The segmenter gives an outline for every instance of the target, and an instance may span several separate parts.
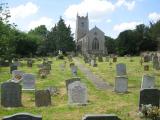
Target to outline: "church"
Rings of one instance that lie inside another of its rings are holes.
[[[82,16],[82,17],[77,14],[76,23],[76,28],[75,37],[77,49],[77,51],[81,53],[82,54],[88,54],[101,55],[105,55],[107,54],[107,50],[105,46],[105,37],[104,32],[97,27],[96,26],[90,30],[89,29],[89,24],[88,13],[86,16]]]

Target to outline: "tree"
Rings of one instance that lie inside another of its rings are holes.
[[[116,53],[116,47],[115,40],[113,38],[106,36],[105,37],[105,45],[107,49],[109,55],[110,54]]]

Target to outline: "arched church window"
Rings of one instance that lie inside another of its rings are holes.
[[[92,44],[92,49],[95,50],[99,50],[99,42],[97,38],[94,38]]]

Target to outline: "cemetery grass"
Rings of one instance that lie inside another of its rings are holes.
[[[25,67],[27,66],[19,67],[19,70],[23,70],[26,73],[32,73],[37,75],[36,84],[36,88],[38,90],[47,88],[49,86],[55,86],[59,88],[59,94],[55,96],[52,96],[52,105],[48,107],[35,107],[35,100],[33,92],[22,92],[22,101],[23,107],[15,108],[5,108],[0,105],[0,120],[4,116],[14,114],[20,112],[27,112],[38,115],[39,114],[43,116],[43,120],[81,120],[85,114],[109,114],[114,113],[118,115],[122,120],[139,120],[139,117],[137,116],[138,106],[139,92],[141,77],[143,73],[143,68],[139,64],[139,58],[135,57],[133,63],[129,62],[129,59],[119,58],[117,62],[122,62],[127,63],[127,70],[129,78],[129,93],[125,94],[118,94],[110,90],[103,91],[97,90],[89,80],[85,76],[82,72],[78,70],[78,77],[80,77],[82,82],[86,83],[88,90],[88,97],[89,101],[87,106],[69,106],[67,96],[65,85],[65,80],[72,78],[68,60],[66,58],[67,64],[65,71],[61,71],[60,64],[64,62],[64,60],[55,60],[55,58],[50,58],[53,62],[52,67],[51,74],[49,74],[47,78],[41,79],[38,75],[38,69],[37,64],[41,62],[35,62],[32,68]],[[115,64],[112,65],[112,68],[109,68],[109,63],[104,62],[102,63],[98,63],[98,68],[93,68],[87,65],[85,66],[92,70],[96,74],[97,74],[112,85],[114,84],[115,68]],[[9,73],[9,67],[4,67],[0,69],[0,83],[4,82],[10,79],[11,75]],[[153,73],[153,74],[157,75],[157,85],[160,85],[159,80],[159,73],[150,69],[149,74]],[[80,57],[81,63],[84,63]],[[27,63],[24,60],[23,63]],[[151,63],[149,67],[151,68]]]

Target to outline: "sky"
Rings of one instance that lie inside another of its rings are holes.
[[[149,25],[149,21],[155,22],[160,19],[160,0],[0,0],[2,2],[6,2],[8,3],[11,14],[10,23],[15,23],[19,26],[17,28],[21,30],[26,32],[40,25],[46,25],[49,31],[56,23],[57,23],[61,16],[65,21],[66,25],[70,25],[73,33],[75,33],[76,21],[76,17],[77,13],[81,16],[86,16],[87,12],[88,13],[89,19],[89,28],[92,29],[95,25],[99,28],[104,32],[106,36],[109,36],[115,38],[119,35],[119,33],[125,30],[130,29],[135,29],[136,25],[141,24]]]

